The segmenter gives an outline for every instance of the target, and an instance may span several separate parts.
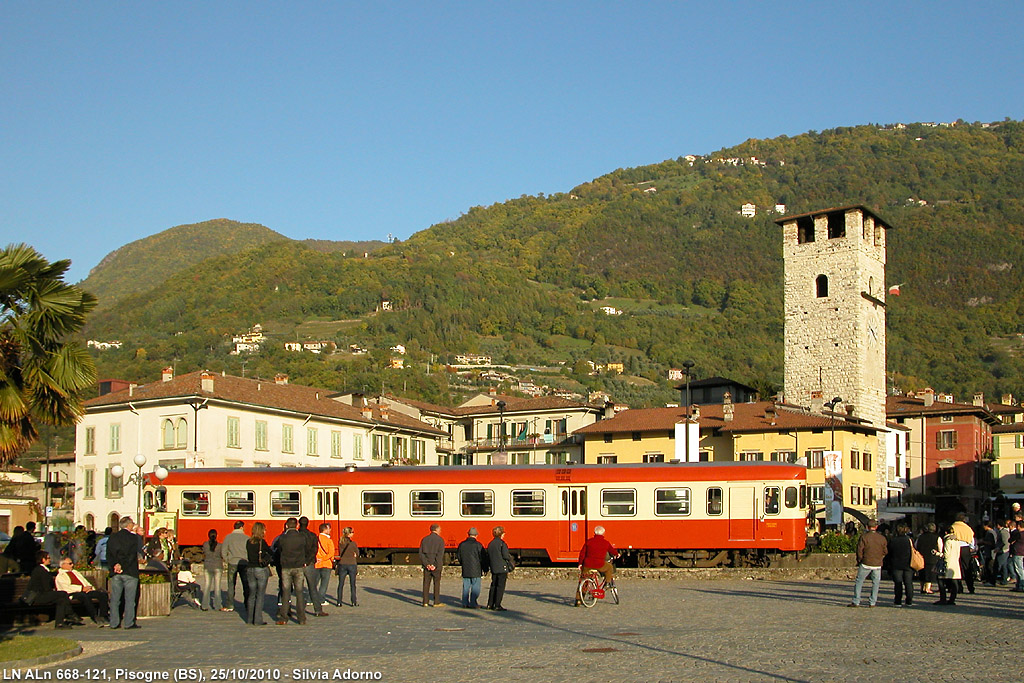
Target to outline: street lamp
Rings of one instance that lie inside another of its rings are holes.
[[[506,402],[502,400],[499,400],[496,405],[499,411],[499,421],[498,450],[503,453],[505,449],[504,438],[505,433],[504,428],[504,412],[506,408]]]
[[[137,472],[133,473],[127,477],[126,483],[137,485],[137,515],[136,519],[141,528],[145,533],[145,526],[142,519],[142,502],[141,495],[144,482],[144,476],[142,470],[148,460],[144,454],[140,453],[133,458],[133,462],[137,468]],[[153,473],[158,480],[162,481],[167,478],[168,472],[163,466],[157,465],[154,469]],[[110,472],[112,476],[119,479],[125,475],[125,469],[119,464],[112,466]]]
[[[826,402],[825,405],[829,406],[831,415],[831,450],[835,452],[835,407],[844,401],[841,397],[835,397],[830,401]]]
[[[684,436],[684,447],[685,461],[689,463],[690,436],[690,429],[689,425],[691,416],[691,406],[690,381],[692,369],[695,365],[694,360],[686,360],[682,362],[685,379],[686,399],[686,409],[687,421]]]

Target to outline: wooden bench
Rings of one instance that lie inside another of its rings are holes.
[[[36,625],[50,621],[55,617],[55,605],[51,604],[43,605],[28,605],[21,600],[28,587],[30,577],[26,574],[5,574],[0,576],[0,625]]]

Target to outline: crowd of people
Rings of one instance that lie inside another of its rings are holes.
[[[914,580],[918,581],[920,595],[938,594],[938,600],[932,604],[955,606],[962,592],[974,594],[978,580],[992,586],[1007,586],[1012,583],[1014,592],[1024,592],[1024,521],[1019,504],[1015,503],[1009,515],[992,523],[986,520],[977,528],[971,528],[966,513],[959,513],[951,525],[940,528],[934,523],[927,523],[915,538],[906,522],[897,524],[893,530],[869,521],[857,545],[856,556],[858,568],[851,607],[861,607],[864,582],[871,578],[871,591],[867,606],[874,607],[877,603],[882,571],[887,570],[893,582],[894,607],[913,606],[915,593]]]

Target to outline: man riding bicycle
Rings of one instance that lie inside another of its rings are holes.
[[[585,571],[590,570],[598,571],[604,576],[605,584],[610,587],[614,585],[614,566],[611,562],[611,558],[617,558],[620,554],[604,537],[605,530],[603,526],[595,526],[594,531],[594,536],[587,540],[581,549],[578,562],[580,571],[582,577]]]

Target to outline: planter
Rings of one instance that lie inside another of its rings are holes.
[[[140,594],[138,600],[137,617],[162,616],[170,616],[170,583],[163,583],[148,583],[140,584]]]
[[[108,587],[107,585],[108,571],[103,569],[94,569],[92,570],[80,570],[79,573],[85,578],[97,589],[103,591],[107,591]]]

